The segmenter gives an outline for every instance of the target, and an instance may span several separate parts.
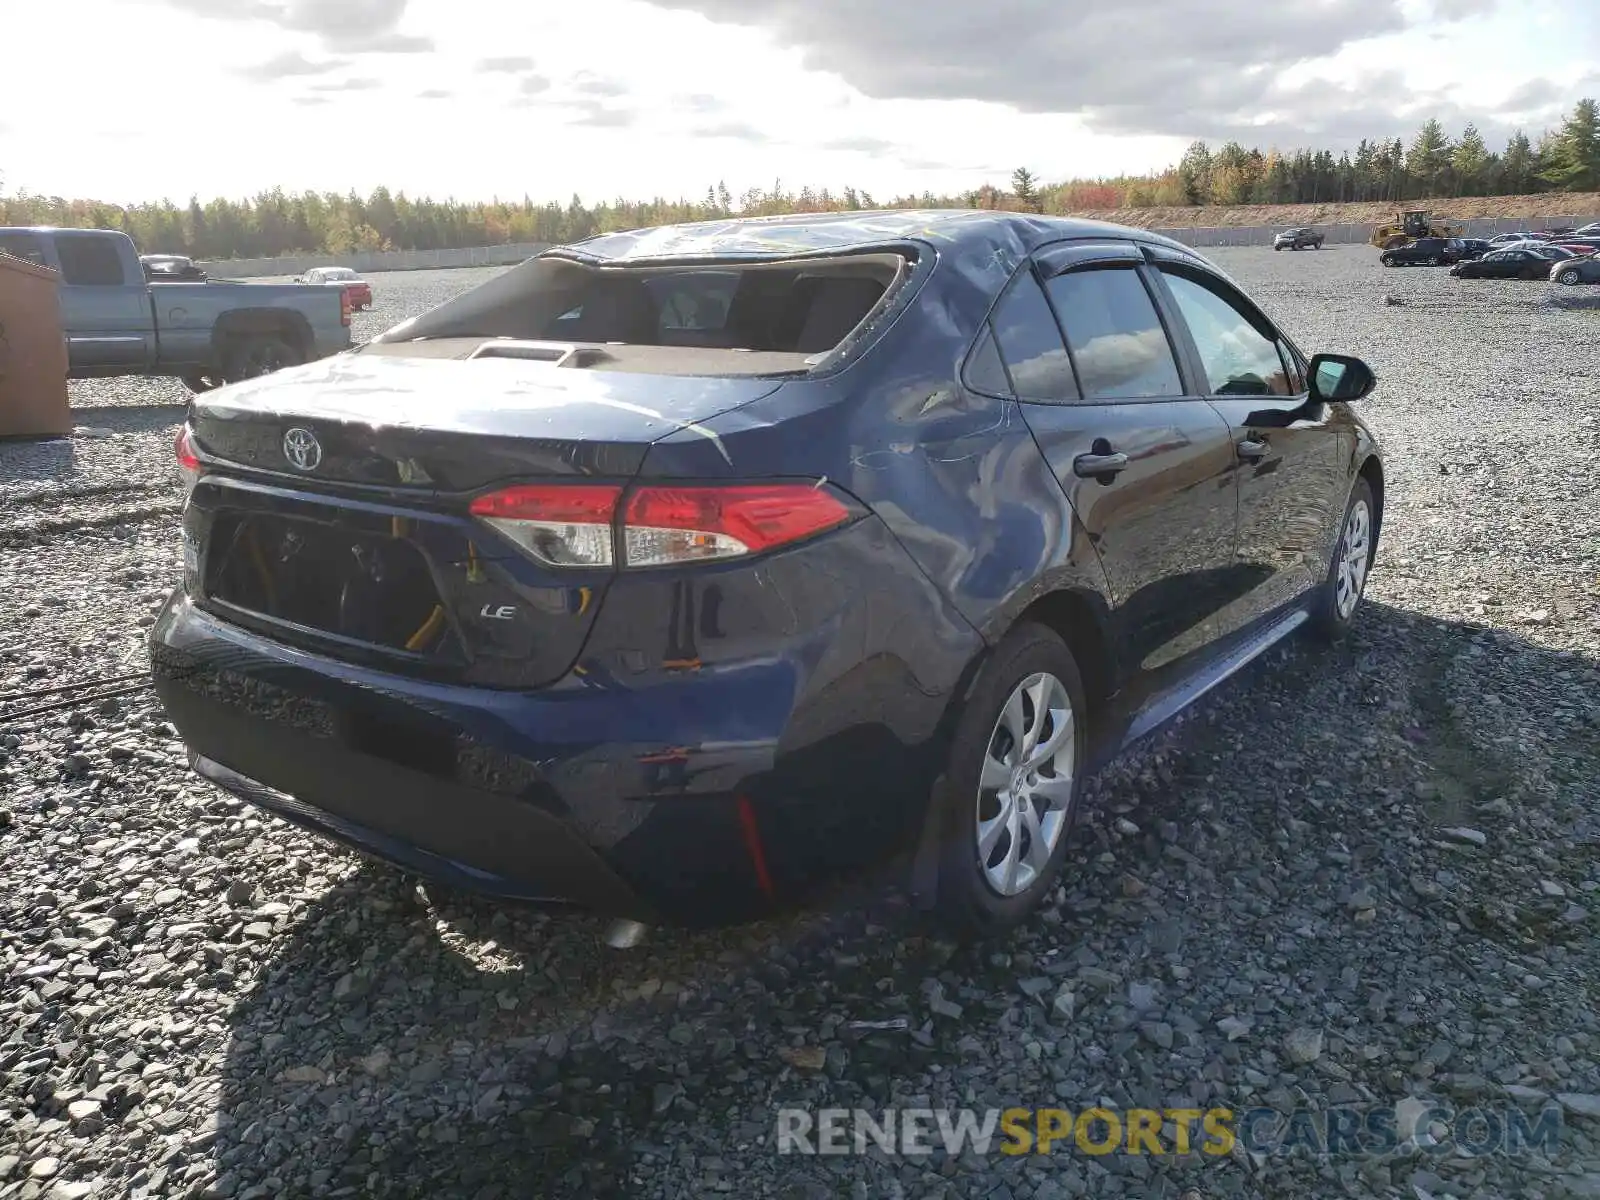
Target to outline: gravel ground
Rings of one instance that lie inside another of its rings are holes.
[[[602,950],[601,923],[439,896],[253,813],[184,773],[180,742],[147,692],[0,726],[0,1197],[156,1196],[1129,1197],[1600,1197],[1600,859],[1600,520],[1595,465],[1600,449],[1600,314],[1551,307],[1545,286],[1461,281],[1427,269],[1384,271],[1365,247],[1289,255],[1251,249],[1213,251],[1307,347],[1365,355],[1382,380],[1364,409],[1387,444],[1390,484],[1383,544],[1357,631],[1337,652],[1284,646],[1096,782],[1058,903],[1004,944],[962,948],[934,938],[889,888],[859,880],[790,919],[718,933],[657,932],[638,950]],[[73,385],[78,423],[112,435],[0,448],[0,709],[18,709],[5,695],[140,670],[143,631],[178,568],[171,440],[184,396],[178,384],[117,381]],[[1466,1105],[1565,1106],[1559,1151],[1549,1156],[1308,1156],[778,1157],[773,1146],[777,1106],[1299,1107],[1390,1106],[1408,1096]],[[490,273],[441,272],[376,278],[380,310],[357,319],[363,337]]]

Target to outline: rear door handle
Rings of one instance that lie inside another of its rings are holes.
[[[1270,446],[1266,441],[1250,438],[1239,440],[1236,447],[1238,455],[1242,459],[1254,461],[1265,457],[1270,452]]]
[[[1128,456],[1123,452],[1099,454],[1094,453],[1077,456],[1073,461],[1074,472],[1078,477],[1108,480],[1127,468],[1129,464]]]

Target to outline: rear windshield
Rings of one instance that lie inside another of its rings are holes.
[[[489,339],[509,339],[569,346],[604,346],[608,353],[581,359],[596,369],[666,369],[674,373],[746,374],[806,370],[836,349],[866,322],[904,275],[908,265],[899,254],[885,253],[798,261],[651,266],[598,267],[558,258],[539,258],[383,336],[373,348],[375,352],[415,353],[401,348],[419,338],[453,342],[424,352],[464,357]]]

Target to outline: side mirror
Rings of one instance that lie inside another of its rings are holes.
[[[1353,356],[1333,354],[1318,354],[1313,357],[1309,365],[1310,394],[1313,398],[1326,402],[1352,402],[1362,399],[1373,390],[1377,382],[1375,374],[1365,362]]]

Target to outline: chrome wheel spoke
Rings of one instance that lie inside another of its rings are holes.
[[[1037,745],[1025,764],[1031,769],[1036,769],[1053,759],[1057,755],[1070,743],[1074,733],[1074,723],[1071,709],[1067,707],[1050,710],[1052,726],[1049,736],[1041,743]]]
[[[995,757],[992,751],[985,756],[980,776],[979,786],[981,791],[1003,791],[1011,785],[1012,769],[1010,764]]]
[[[1048,806],[1051,811],[1063,811],[1069,806],[1072,797],[1073,781],[1071,777],[1041,777],[1032,789],[1032,794],[1041,798],[1048,802]]]
[[[1002,792],[1001,799],[1001,809],[998,815],[986,821],[980,820],[978,824],[978,847],[980,860],[986,867],[1002,835],[1010,829],[1015,813],[1015,806],[1010,796]]]
[[[1021,833],[1018,807],[1013,805],[1009,815],[1008,829],[1010,841],[1002,867],[1001,886],[1005,894],[1012,895],[1022,889],[1019,885],[1019,876],[1021,865]]]
[[[1021,746],[1021,757],[1026,762],[1032,760],[1049,715],[1050,685],[1054,683],[1053,677],[1038,675],[1019,691],[1025,692],[1034,712]]]
[[[1027,848],[1023,861],[1033,877],[1044,871],[1054,848],[1053,839],[1049,838],[1042,827],[1037,810],[1031,802],[1025,801],[1018,806],[1027,835]]]

